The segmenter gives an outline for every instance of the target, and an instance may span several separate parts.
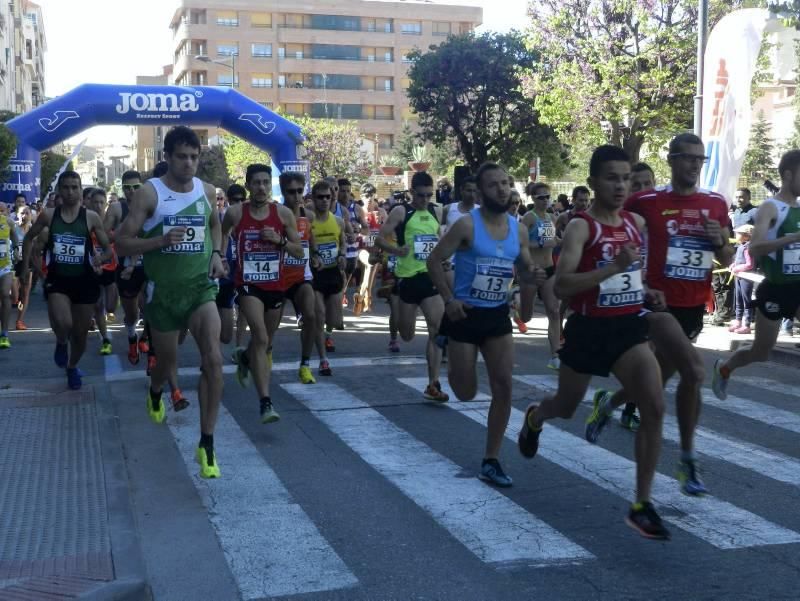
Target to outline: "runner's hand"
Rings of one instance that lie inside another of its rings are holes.
[[[450,321],[457,321],[465,319],[467,317],[466,310],[472,308],[472,307],[455,298],[445,305],[445,310]]]
[[[620,253],[615,257],[614,263],[621,272],[626,271],[629,266],[640,259],[639,249],[635,246],[631,244],[626,244],[620,248]]]
[[[707,237],[714,246],[724,246],[728,241],[727,237],[721,226],[719,221],[707,218],[703,214],[705,232]]]
[[[186,227],[181,226],[170,229],[166,234],[162,236],[162,244],[164,247],[168,247],[176,245],[181,243],[184,239],[186,231]]]
[[[346,259],[343,255],[339,255],[337,261],[338,266],[340,270],[345,271],[347,262],[346,263]]]
[[[667,309],[666,299],[663,291],[654,289],[647,289],[645,293],[645,302],[648,307],[655,311],[663,311]]]
[[[261,239],[268,242],[275,244],[281,244],[281,236],[276,232],[274,228],[270,227],[266,227],[261,230]]]
[[[214,253],[211,258],[209,270],[209,274],[208,275],[210,279],[217,279],[225,277],[227,274],[227,267],[218,254]]]
[[[131,277],[134,270],[134,266],[131,265],[124,268],[120,273],[120,278],[124,280],[129,280]]]
[[[317,270],[319,270],[322,266],[322,262],[320,257],[315,255],[311,257],[311,265],[312,269]]]
[[[401,257],[406,257],[409,255],[410,251],[410,247],[406,245],[407,246],[399,247],[396,250],[395,255]]]

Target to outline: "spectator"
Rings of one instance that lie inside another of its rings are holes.
[[[737,208],[731,212],[730,217],[734,230],[742,225],[749,224],[753,225],[754,223],[757,207],[751,204],[751,191],[747,188],[739,188],[736,192],[735,197]]]
[[[729,331],[738,334],[750,334],[754,315],[754,310],[752,304],[752,298],[754,282],[739,275],[751,271],[754,267],[754,262],[749,252],[749,245],[754,225],[744,224],[734,230],[737,236],[737,250],[731,270],[732,274],[735,278],[735,316],[729,327]]]

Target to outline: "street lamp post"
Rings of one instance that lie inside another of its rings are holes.
[[[236,54],[230,54],[230,63],[216,59],[214,59],[206,55],[196,55],[194,58],[199,61],[209,63],[213,63],[218,64],[224,66],[230,66],[232,73],[232,78],[231,87],[234,88],[236,87],[235,55]]]
[[[707,38],[708,4],[708,0],[699,0],[698,7],[698,27],[697,50],[697,71],[696,94],[694,100],[694,133],[698,136],[702,135],[703,90],[704,70],[704,57]]]

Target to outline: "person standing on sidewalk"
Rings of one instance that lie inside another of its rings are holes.
[[[754,285],[753,281],[739,275],[750,271],[754,268],[754,262],[749,250],[749,245],[754,225],[746,224],[738,226],[734,231],[737,236],[736,254],[730,271],[735,279],[734,285],[735,293],[735,318],[728,329],[731,333],[742,334],[750,334],[754,311],[752,303],[752,296]]]
[[[146,400],[148,414],[155,423],[162,423],[165,418],[165,406],[162,400],[163,387],[176,363],[179,335],[187,326],[198,346],[201,358],[199,390],[201,437],[196,453],[202,478],[215,478],[221,476],[214,452],[213,437],[223,388],[222,359],[219,342],[221,325],[215,302],[218,286],[215,280],[224,275],[221,230],[218,213],[213,202],[215,191],[213,186],[195,177],[199,160],[200,142],[196,133],[187,127],[179,125],[168,132],[163,143],[168,172],[161,177],[148,180],[136,193],[128,215],[117,233],[117,252],[123,256],[144,255],[144,271],[148,280],[145,311],[154,345],[158,352],[158,360],[151,374]]]
[[[8,335],[9,323],[11,316],[11,291],[14,274],[12,263],[13,249],[17,249],[18,241],[15,225],[8,213],[8,208],[3,202],[0,211],[0,349],[10,348],[11,344]]]

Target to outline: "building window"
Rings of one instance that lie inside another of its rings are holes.
[[[219,11],[217,14],[216,24],[219,26],[234,27],[238,27],[239,23],[239,19],[237,11]]]
[[[451,32],[451,26],[450,22],[437,22],[439,21],[433,23],[433,35],[438,36],[448,36]]]
[[[390,106],[375,106],[375,119],[380,120],[393,120],[393,106],[389,105]]]
[[[279,75],[279,80],[278,85],[279,83],[279,88],[285,88],[286,86],[286,79],[285,75]]]
[[[318,59],[343,60],[361,60],[361,47],[357,46],[334,45],[328,44],[313,44],[311,50],[313,58]]]
[[[238,44],[217,44],[217,56],[238,56],[239,54]]]
[[[422,27],[420,22],[412,22],[408,23],[401,23],[401,30],[402,34],[411,35],[421,35],[422,31]]]
[[[391,63],[393,59],[391,50],[384,53],[384,61],[387,63]]]
[[[251,55],[254,57],[272,57],[272,43],[253,43],[251,46]]]
[[[286,51],[285,47],[279,47],[279,58],[285,58],[286,52]]]
[[[266,108],[270,110],[273,110],[273,102],[269,101],[265,101],[263,102],[259,102],[257,103]]]
[[[272,75],[263,73],[253,73],[251,79],[251,87],[256,88],[272,88],[273,84]]]
[[[361,18],[354,16],[317,15],[316,15],[311,15],[311,28],[316,29],[347,31],[357,31],[361,30]]]
[[[198,25],[206,25],[206,10],[191,10],[190,12],[189,21],[191,24]]]
[[[403,52],[402,57],[402,63],[409,64],[413,62],[413,61],[409,56],[411,50],[408,50]]]
[[[391,92],[392,90],[392,81],[388,79],[384,81],[384,90],[387,92]]]
[[[231,87],[233,76],[229,73],[221,73],[217,75],[217,85],[222,86]],[[239,87],[239,79],[237,74],[234,87]]]
[[[272,13],[251,13],[251,25],[254,27],[259,27],[268,28],[272,27]]]
[[[363,107],[359,104],[352,104],[314,103],[311,106],[310,116],[314,118],[349,119],[361,119],[363,114]]]

